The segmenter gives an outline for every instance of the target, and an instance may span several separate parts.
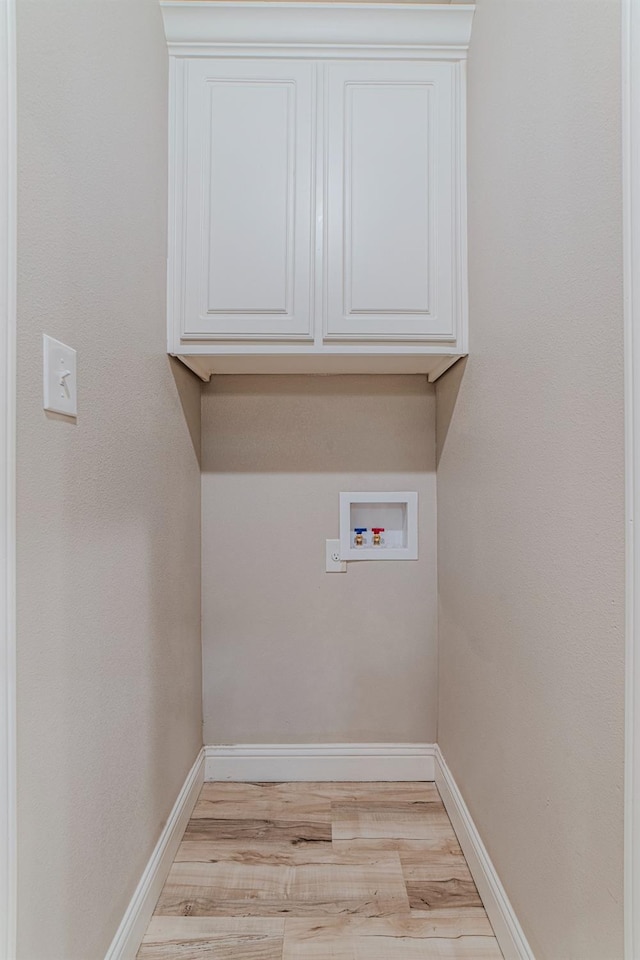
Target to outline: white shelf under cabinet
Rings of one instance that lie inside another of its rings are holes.
[[[470,4],[243,2],[162,2],[170,60],[170,173],[168,295],[168,348],[205,380],[215,373],[424,373],[434,380],[467,351],[465,104],[465,64],[474,7]]]

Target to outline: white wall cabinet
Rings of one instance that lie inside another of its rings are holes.
[[[465,139],[465,66],[473,5],[327,3],[179,2],[162,3],[171,61],[168,348],[205,379],[215,372],[422,372],[434,379],[467,350]]]

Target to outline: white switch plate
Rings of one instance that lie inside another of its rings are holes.
[[[340,539],[326,539],[326,572],[346,572],[347,566],[346,562],[340,560]]]
[[[43,335],[43,365],[44,409],[53,412],[73,417],[77,417],[77,388],[76,365],[76,350],[46,335]]]

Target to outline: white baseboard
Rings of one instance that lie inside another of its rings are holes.
[[[493,928],[505,960],[535,960],[534,956],[498,875],[473,821],[460,791],[439,749],[436,745],[434,758],[436,784],[457,836]]]
[[[202,748],[187,777],[125,913],[119,927],[104,960],[134,960],[185,830],[203,783],[205,752]]]
[[[365,743],[359,744],[246,744],[206,747],[205,781],[273,782],[304,781],[431,781],[435,775],[434,758],[435,748],[433,744],[382,744]]]

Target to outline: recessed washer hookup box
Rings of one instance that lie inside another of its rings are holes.
[[[342,560],[418,560],[418,496],[417,492],[340,492],[340,551]]]

